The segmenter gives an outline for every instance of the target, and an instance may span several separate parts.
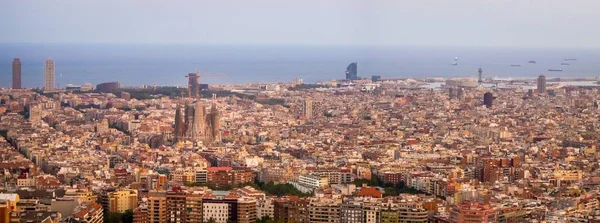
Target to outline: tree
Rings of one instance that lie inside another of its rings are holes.
[[[126,210],[122,217],[122,222],[125,223],[132,223],[133,221],[133,211],[131,210]]]
[[[215,219],[211,217],[211,218],[208,219],[207,223],[216,223],[216,220]]]
[[[123,221],[123,215],[125,214],[121,213],[111,212],[111,214],[110,212],[106,218],[106,215],[104,221],[107,223],[122,223]]]
[[[256,219],[256,223],[275,223],[275,221],[268,216],[264,216],[259,219]]]

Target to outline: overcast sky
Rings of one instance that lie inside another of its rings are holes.
[[[146,43],[286,45],[365,45],[472,46],[600,48],[600,0],[388,0],[297,0],[210,0],[171,1],[145,0],[55,0],[0,0],[0,43]]]

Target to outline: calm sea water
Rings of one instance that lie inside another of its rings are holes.
[[[485,77],[512,77],[516,78],[533,77],[543,73],[550,77],[594,77],[600,74],[600,51],[596,50],[471,48],[445,47],[354,47],[232,46],[156,45],[126,45],[40,44],[0,44],[0,87],[10,86],[11,76],[11,62],[14,57],[20,57],[22,62],[23,85],[27,87],[43,86],[44,60],[48,58],[54,59],[56,66],[56,82],[62,86],[69,83],[79,85],[88,82],[95,84],[111,81],[120,81],[124,86],[154,85],[186,85],[186,73],[198,71],[208,76],[200,78],[202,83],[235,83],[289,81],[295,78],[302,78],[307,82],[345,78],[345,67],[351,62],[358,62],[360,77],[380,75],[384,78],[425,77],[476,77],[478,68],[483,67]],[[454,57],[458,57],[458,66],[451,66]],[[549,72],[548,69],[563,69],[563,72]],[[576,58],[576,61],[565,61],[564,58]],[[531,60],[536,60],[535,65],[527,62]],[[562,62],[569,62],[569,66],[561,65]],[[512,64],[522,66],[515,68]]]

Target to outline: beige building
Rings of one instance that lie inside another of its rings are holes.
[[[152,223],[156,223],[167,222],[167,200],[166,193],[162,192],[157,192],[153,191],[148,194],[148,214],[147,218],[148,222]]]
[[[257,200],[257,207],[256,205],[257,213],[257,218],[268,217],[271,219],[274,219],[274,204],[273,199],[269,198],[263,198],[265,199],[261,199]]]
[[[237,222],[240,223],[253,223],[256,221],[257,217],[257,201],[255,198],[249,197],[242,197],[237,199]]]
[[[109,203],[109,212],[115,212],[122,213],[128,210],[134,210],[138,205],[138,191],[134,189],[123,189],[108,193]]]

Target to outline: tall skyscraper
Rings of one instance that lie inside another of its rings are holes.
[[[491,108],[493,104],[493,94],[490,92],[486,92],[484,95],[483,101],[484,105],[488,108]]]
[[[199,96],[199,74],[197,73],[190,73],[187,75],[188,79],[188,96],[191,98],[198,98]]]
[[[543,75],[539,75],[537,81],[537,92],[541,94],[546,92],[546,77]]]
[[[21,82],[21,63],[19,58],[14,58],[13,62],[12,63],[12,88],[15,89],[19,89],[22,87]]]
[[[53,60],[51,59],[47,59],[45,65],[45,90],[53,90],[55,85],[55,65]]]
[[[346,80],[356,80],[358,79],[357,68],[357,64],[355,61],[347,66],[346,73]]]

